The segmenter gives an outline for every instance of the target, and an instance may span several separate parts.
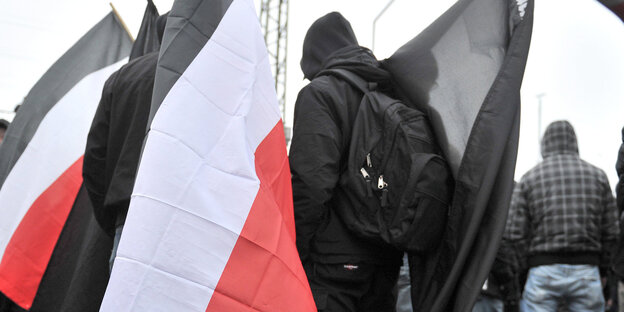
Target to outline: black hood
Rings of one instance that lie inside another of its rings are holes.
[[[329,56],[341,49],[347,47],[358,47],[358,42],[349,22],[338,12],[331,12],[315,21],[309,29],[304,40],[302,58],[300,64],[305,77],[310,80],[316,76],[323,68],[322,66]]]
[[[574,130],[572,126],[569,122],[564,120],[565,121],[556,121],[550,124],[546,130],[541,143],[541,149],[542,157],[546,158],[550,156],[564,154],[571,154],[578,155],[578,149],[577,138]]]

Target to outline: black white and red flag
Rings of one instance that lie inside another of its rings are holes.
[[[62,256],[69,250],[55,250],[60,247],[69,249],[82,246],[81,236],[89,231],[88,224],[94,224],[87,198],[80,190],[82,183],[82,160],[88,131],[100,98],[103,85],[108,76],[124,64],[132,44],[131,39],[115,15],[111,12],[90,30],[59,59],[51,67],[30,90],[6,134],[0,151],[0,292],[23,309],[31,309],[41,287],[48,291],[54,290],[59,297],[68,289],[71,278],[82,278],[74,272],[48,272],[49,264],[74,270],[80,267],[75,257]],[[41,305],[41,310],[49,309],[60,311],[60,307],[46,305]],[[65,228],[72,214],[75,226],[70,229]],[[45,278],[55,280],[43,287]],[[80,211],[74,211],[73,206],[81,207]]]
[[[252,0],[175,0],[168,17],[159,57],[152,100],[152,121],[143,151],[125,224],[101,311],[317,311],[296,249],[294,219],[290,174],[285,137],[267,50]]]

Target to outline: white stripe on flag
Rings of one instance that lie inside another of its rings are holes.
[[[128,216],[112,274],[102,306],[100,311],[205,311],[245,222],[259,188],[259,180],[255,172],[254,151],[280,120],[280,116],[267,53],[252,0],[234,0],[210,39],[169,92],[155,116],[142,157]]]
[[[59,176],[84,154],[87,135],[101,95],[104,83],[109,76],[126,62],[127,58],[114,64],[87,75],[53,106],[40,123],[34,135],[6,179],[0,190],[0,256],[4,254],[6,247],[14,232],[33,203]]]

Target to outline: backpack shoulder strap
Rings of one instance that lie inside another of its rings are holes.
[[[376,89],[376,83],[370,83],[366,81],[358,75],[346,69],[338,68],[330,68],[332,69],[327,69],[320,72],[318,76],[329,75],[334,76],[341,79],[346,81],[350,84],[358,89],[365,94]]]

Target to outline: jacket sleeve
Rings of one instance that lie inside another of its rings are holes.
[[[112,98],[112,89],[117,73],[113,73],[106,82],[103,88],[102,95],[91,126],[87,139],[83,165],[83,174],[84,184],[92,204],[96,219],[102,228],[108,231],[110,226],[103,218],[103,206],[108,184],[106,181],[106,162],[107,148],[110,125],[110,114]]]
[[[340,129],[330,108],[331,100],[327,95],[312,84],[308,84],[299,94],[295,106],[295,110],[293,136],[289,156],[292,178],[294,209],[297,239],[297,247],[303,262],[308,258],[311,240],[328,211],[328,204],[331,199],[340,174],[340,164],[343,147],[341,146],[342,136]]]
[[[514,255],[516,265],[519,272],[528,269],[527,259],[528,257],[528,249],[530,241],[530,219],[526,197],[526,186],[522,181],[516,185],[512,195],[512,199],[503,238],[503,243],[507,246],[513,246],[511,251]]]
[[[601,217],[601,223],[602,221],[601,230],[602,230],[601,237],[602,252],[601,255],[601,268],[605,269],[610,267],[613,253],[614,254],[619,235],[619,216],[615,201],[607,177],[603,173],[602,193],[603,213]]]

